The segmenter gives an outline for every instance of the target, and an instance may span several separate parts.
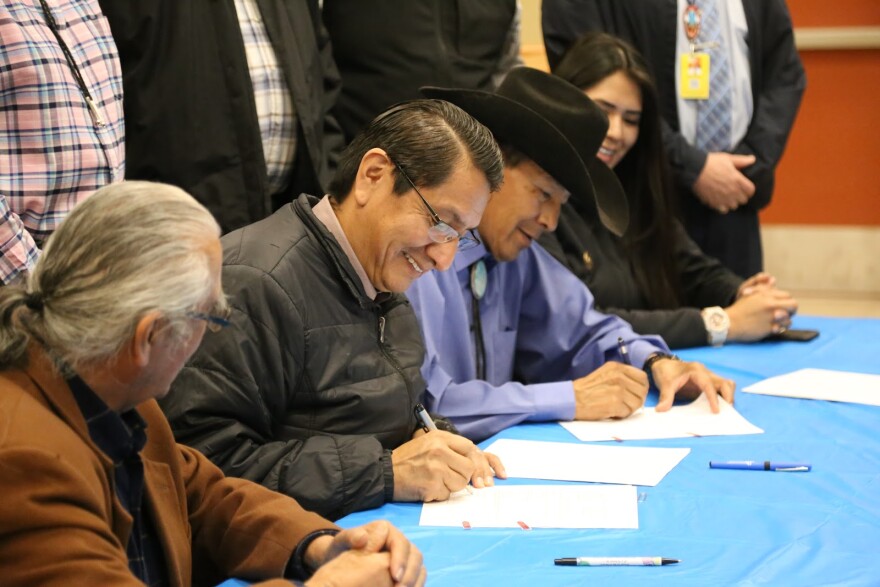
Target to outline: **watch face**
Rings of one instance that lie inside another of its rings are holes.
[[[720,308],[710,308],[705,312],[706,324],[707,329],[717,333],[726,332],[730,326],[730,321],[728,316],[724,310]]]
[[[722,314],[714,313],[709,316],[709,321],[711,329],[723,329],[725,326],[725,318]]]

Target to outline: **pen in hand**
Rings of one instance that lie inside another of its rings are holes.
[[[618,348],[624,364],[628,365],[632,365],[629,355],[628,347],[622,337],[618,337]]]
[[[425,432],[436,431],[437,428],[433,420],[430,416],[427,411],[421,403],[419,403],[414,406],[413,410],[417,422]]]
[[[419,403],[414,406],[413,411],[418,423],[426,433],[433,431],[437,431],[438,429],[432,418],[422,404]],[[464,487],[468,494],[472,494],[473,493],[469,484]]]

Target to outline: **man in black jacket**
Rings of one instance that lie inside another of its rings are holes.
[[[342,131],[329,113],[337,98],[340,82],[316,0],[222,0],[214,2],[99,0],[119,50],[123,73],[126,136],[126,178],[160,181],[182,187],[210,210],[225,233],[262,219],[302,193],[323,193],[343,144]]]
[[[476,487],[492,483],[492,474],[504,475],[501,463],[462,437],[442,430],[423,434],[412,413],[426,386],[420,374],[424,348],[416,316],[402,292],[425,271],[448,269],[458,247],[475,240],[471,232],[502,176],[501,154],[490,132],[458,108],[442,101],[422,100],[402,104],[383,113],[344,151],[336,177],[322,201],[304,195],[267,219],[224,236],[223,281],[232,306],[231,327],[208,335],[162,404],[179,441],[200,449],[229,475],[244,477],[296,498],[306,507],[333,518],[395,500],[428,501],[444,499],[470,482]]]

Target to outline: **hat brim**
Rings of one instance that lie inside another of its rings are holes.
[[[588,210],[597,210],[602,223],[610,230],[619,236],[624,233],[628,224],[628,210],[625,197],[615,175],[595,157],[585,163],[569,140],[549,121],[532,109],[508,98],[493,93],[477,90],[457,89],[426,86],[419,89],[428,98],[444,100],[454,104],[472,116],[491,131],[499,143],[509,143],[532,160],[569,191],[582,207],[586,206]],[[608,190],[608,194],[598,194],[596,189]],[[592,177],[592,170],[596,166],[598,177]]]
[[[601,223],[617,236],[623,236],[627,231],[629,223],[629,211],[628,200],[617,176],[606,164],[594,156],[587,164],[595,191],[596,205]]]

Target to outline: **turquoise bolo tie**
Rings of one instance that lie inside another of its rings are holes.
[[[481,323],[480,312],[480,300],[484,297],[487,286],[487,270],[486,265],[482,258],[470,266],[470,282],[472,309],[472,324],[471,329],[473,333],[475,345],[475,361],[477,376],[478,380],[486,380],[486,353]]]

